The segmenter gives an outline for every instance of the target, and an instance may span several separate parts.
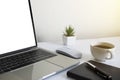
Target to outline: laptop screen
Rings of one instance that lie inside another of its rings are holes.
[[[29,4],[28,0],[1,0],[0,3],[0,55],[2,54],[6,54],[6,53],[22,49],[34,46],[36,46],[36,42],[35,38],[34,33],[33,25],[30,12]]]

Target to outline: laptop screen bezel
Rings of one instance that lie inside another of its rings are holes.
[[[0,54],[0,59],[6,57],[14,55],[19,53],[22,52],[32,49],[37,47],[37,40],[35,30],[34,22],[33,17],[31,4],[30,0],[28,0],[28,2],[30,14],[32,24],[34,36],[35,41],[35,45],[33,46],[32,46],[25,48],[13,51],[2,54]]]

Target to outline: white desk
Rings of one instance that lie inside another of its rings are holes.
[[[120,61],[119,63],[120,59],[120,37],[113,37],[109,38],[105,38],[89,39],[78,40],[77,39],[76,44],[75,46],[68,46],[81,52],[82,52],[82,59],[80,59],[81,64],[82,63],[89,60],[93,60],[94,59],[91,54],[90,49],[90,45],[91,43],[104,41],[109,42],[115,45],[115,49],[114,58],[112,60],[108,60],[105,62],[104,63],[115,66],[120,68]],[[3,74],[0,75],[0,80],[36,80],[35,78],[37,77],[38,80],[39,74],[39,73],[37,74],[36,72],[34,75],[33,69],[37,70],[36,68],[40,66],[39,65],[37,66],[38,63],[31,65],[24,68],[20,69],[10,72]],[[37,44],[40,46],[38,47],[43,48],[49,50],[54,51],[58,48],[63,46],[64,45],[60,45],[46,42],[42,42]],[[65,70],[65,71],[59,73],[44,80],[74,80],[69,78],[66,76],[66,72],[69,70]],[[38,72],[40,71],[36,71]]]
[[[93,60],[94,59],[92,55],[91,54],[90,49],[90,45],[91,43],[104,41],[105,42],[109,42],[115,45],[115,51],[113,55],[114,55],[113,59],[105,61],[104,63],[108,64],[109,65],[115,66],[120,68],[120,61],[119,63],[120,59],[120,37],[111,37],[107,38],[103,38],[91,39],[86,39],[78,40],[76,41],[76,45],[74,46],[68,46],[81,52],[82,52],[82,59],[80,59],[81,64],[82,63],[89,60]],[[46,42],[41,42],[43,43],[39,43],[39,47],[42,48],[47,49],[53,51],[54,51],[58,48],[63,46],[64,45],[60,45]],[[67,69],[66,71],[64,71],[58,74],[48,78],[45,80],[73,80],[69,78],[66,76]]]

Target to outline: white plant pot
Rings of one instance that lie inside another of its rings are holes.
[[[68,37],[69,36],[65,37],[67,36],[63,36],[63,44],[66,45],[75,45],[76,40],[76,36],[72,36]]]

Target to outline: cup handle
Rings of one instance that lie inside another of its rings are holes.
[[[108,52],[110,55],[110,57],[106,57],[106,59],[112,59],[113,56],[111,51],[108,50]]]

